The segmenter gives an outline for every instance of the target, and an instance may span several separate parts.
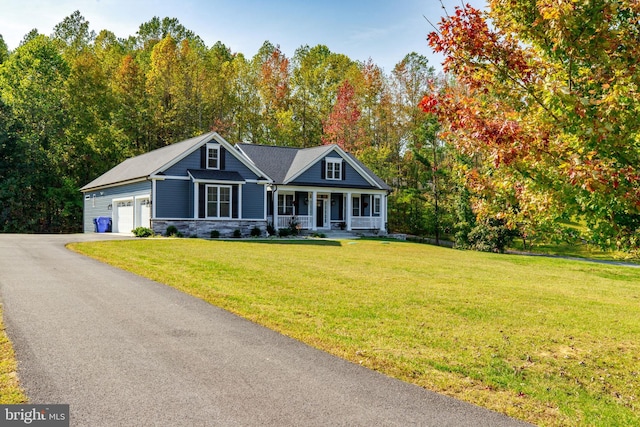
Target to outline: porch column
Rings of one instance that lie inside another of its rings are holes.
[[[381,202],[381,210],[380,214],[381,222],[380,228],[383,233],[387,232],[386,228],[387,218],[387,194],[384,194],[380,196]]]
[[[311,209],[311,221],[312,219],[311,230],[316,232],[317,228],[317,191],[313,189],[312,196],[312,202],[310,207]]]
[[[194,182],[194,210],[193,218],[196,219],[199,217],[199,184],[196,182]]]
[[[278,224],[278,191],[276,187],[272,192],[273,202],[273,225],[276,231],[279,229]]]
[[[351,231],[352,213],[352,194],[351,192],[347,192],[346,209],[346,227],[347,231]]]

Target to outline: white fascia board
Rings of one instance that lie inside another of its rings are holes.
[[[227,185],[231,185],[236,184],[241,185],[246,183],[246,181],[232,181],[214,180],[198,179],[194,179],[193,182],[199,184],[206,184]]]
[[[141,182],[146,181],[149,179],[147,177],[144,177],[140,178],[124,181],[113,183],[108,184],[100,186],[83,189],[79,190],[83,193],[93,192],[98,190],[126,185]]]
[[[315,164],[331,152],[331,146],[327,146],[327,149],[321,152],[316,158],[309,162],[308,162],[306,166],[291,176],[288,176],[288,172],[286,176],[285,176],[283,184],[286,184],[294,180],[309,169],[309,168]],[[295,158],[294,161],[295,164]]]
[[[368,194],[387,195],[387,190],[377,188],[372,188],[340,187],[332,187],[310,186],[301,186],[280,184],[282,185],[278,185],[278,192],[286,191],[290,192],[294,191],[299,192],[311,192],[315,191],[319,193],[357,193]]]
[[[351,158],[343,149],[336,145],[334,145],[334,151],[339,155],[350,165],[363,177],[373,186],[377,188],[381,188],[379,184],[364,170],[355,162]]]
[[[254,173],[259,177],[269,177],[251,162],[247,156],[235,149],[235,147],[228,142],[217,133],[213,133],[213,138],[223,146],[226,148],[227,153],[229,153],[246,166]]]
[[[290,182],[291,182],[297,178],[306,171],[313,165],[324,158],[332,152],[336,152],[340,157],[350,165],[370,184],[374,187],[380,188],[379,184],[344,152],[338,145],[332,144],[328,150],[324,152],[312,161],[304,168],[291,177],[287,177],[284,183],[285,185]]]
[[[186,150],[169,162],[159,168],[149,175],[153,176],[157,175],[164,170],[168,169],[176,164],[201,147],[203,143],[210,141],[211,139],[215,137],[216,133],[208,133],[204,135],[199,141],[195,142],[193,146],[188,150]]]

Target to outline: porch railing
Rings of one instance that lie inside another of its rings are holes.
[[[351,229],[382,229],[382,221],[380,217],[351,217]]]
[[[290,225],[292,220],[294,219],[299,229],[303,229],[308,230],[312,229],[313,217],[304,215],[279,215],[277,219],[277,229],[288,228]],[[381,217],[351,217],[351,229],[382,229],[382,221]]]
[[[312,229],[312,216],[296,215],[279,215],[277,219],[277,229],[286,228],[290,226],[292,220],[295,220],[296,223],[299,229]]]

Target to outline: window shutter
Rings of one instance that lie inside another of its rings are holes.
[[[205,218],[206,216],[206,186],[202,184],[198,184],[199,200],[198,198],[199,209],[198,218]]]
[[[326,161],[323,159],[321,163],[321,179],[325,179],[326,177]]]
[[[202,146],[200,150],[201,154],[201,166],[200,164],[201,169],[206,169],[207,165],[207,148],[205,144],[204,146]]]
[[[232,188],[232,218],[239,218],[238,208],[239,202],[239,186],[237,185],[233,185]]]
[[[346,180],[346,168],[347,170],[346,162],[343,161],[341,164],[341,169],[342,179],[343,181]]]
[[[225,164],[226,150],[221,146],[220,145],[219,154],[219,169],[221,170],[225,170]]]

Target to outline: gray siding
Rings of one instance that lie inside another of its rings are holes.
[[[83,222],[83,229],[85,233],[94,232],[95,228],[93,223],[93,219],[99,217],[108,217],[113,218],[113,210],[108,208],[110,204],[113,208],[112,199],[117,199],[151,194],[151,181],[145,181],[136,183],[101,189],[84,193]]]
[[[263,178],[265,177],[260,177],[253,173],[249,168],[236,158],[231,153],[227,152],[225,156],[225,170],[230,171],[236,171],[245,179],[249,179],[254,180],[258,178]]]
[[[264,213],[265,200],[264,185],[249,183],[242,186],[242,219],[263,219],[265,214]]]
[[[191,181],[187,180],[172,180],[168,179],[163,181],[157,181],[156,188],[157,193],[154,197],[154,201],[157,218],[193,218],[193,185]]]
[[[346,179],[342,180],[328,180],[322,178],[323,174],[322,169],[323,162],[320,160],[315,164],[313,165],[290,184],[306,185],[311,184],[329,187],[340,187],[373,188],[358,172],[345,161],[343,159],[343,166],[346,172]],[[331,155],[326,158],[334,158],[337,156],[331,156]]]
[[[187,169],[201,169],[201,154],[199,148],[185,158],[180,161],[166,170],[164,174],[168,176],[187,176],[188,174]]]

